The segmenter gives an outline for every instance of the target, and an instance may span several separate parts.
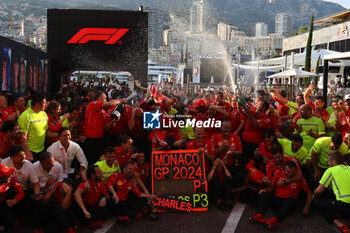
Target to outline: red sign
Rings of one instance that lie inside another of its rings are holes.
[[[153,205],[157,208],[160,209],[178,211],[176,212],[186,213],[190,212],[192,209],[192,204],[186,201],[181,200],[177,199],[173,199],[165,197],[158,197],[157,199],[153,201]]]
[[[80,30],[66,43],[71,44],[85,44],[89,42],[90,41],[105,41],[105,44],[114,44],[118,42],[129,30],[130,29],[122,28],[84,28]]]
[[[191,205],[191,211],[206,211],[208,207],[208,198],[207,194],[208,190],[208,186],[206,178],[204,160],[204,154],[199,152],[198,150],[176,150],[172,151],[152,151],[152,192],[158,196],[163,197],[168,197],[172,200],[167,204],[166,200],[159,202],[158,200],[158,207],[181,210],[181,203],[174,200],[189,202]]]

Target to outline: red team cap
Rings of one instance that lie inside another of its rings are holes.
[[[193,105],[190,107],[195,108],[203,107],[207,106],[207,104],[205,100],[200,98],[201,99],[197,99]]]
[[[8,167],[4,165],[0,165],[0,177],[9,176],[13,174],[15,170],[14,168],[8,168]]]

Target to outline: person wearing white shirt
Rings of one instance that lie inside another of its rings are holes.
[[[32,213],[35,226],[35,232],[52,232],[56,226],[52,225],[50,219],[55,218],[59,218],[62,209],[60,205],[57,200],[53,196],[55,191],[59,186],[58,182],[62,182],[65,177],[61,164],[55,161],[51,153],[46,151],[44,151],[39,154],[39,160],[33,164],[33,171],[32,169],[33,178],[32,182],[34,191],[32,198],[34,200],[33,205]]]
[[[61,164],[55,161],[51,153],[46,151],[40,152],[40,157],[39,161],[38,161],[33,164],[32,173],[33,176],[31,180],[33,186],[34,192],[34,199],[38,201],[44,199],[49,198],[48,194],[50,194],[50,189],[58,182],[62,181],[65,177]]]
[[[71,173],[76,174],[77,172],[71,166],[74,159],[76,157],[80,164],[79,173],[84,180],[85,173],[88,163],[83,151],[79,145],[71,140],[71,134],[69,129],[63,126],[59,131],[59,140],[51,145],[47,150],[49,152],[53,155],[54,159],[62,165],[65,175],[67,176]]]
[[[13,169],[14,167],[15,171],[13,175],[19,184],[20,183],[22,187],[25,192],[25,196],[16,206],[16,211],[19,216],[26,218],[32,214],[31,212],[33,204],[31,197],[33,193],[33,190],[30,184],[33,180],[32,169],[33,165],[30,161],[26,160],[26,156],[24,147],[20,145],[11,146],[8,152],[9,157],[2,160],[1,164]]]
[[[31,173],[33,165],[30,161],[26,160],[26,156],[24,147],[20,145],[15,145],[11,147],[10,148],[8,152],[9,157],[3,159],[1,164],[5,165],[10,168],[14,168],[15,169],[14,176],[16,179],[18,183],[20,183],[24,191],[31,189],[30,181],[32,181]]]

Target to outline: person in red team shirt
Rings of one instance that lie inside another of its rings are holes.
[[[264,100],[257,101],[257,103],[255,112],[245,109],[242,110],[247,117],[245,128],[243,132],[243,140],[245,152],[246,156],[252,157],[255,150],[260,142],[263,141],[263,131],[269,128],[275,128],[272,120],[266,115],[266,111],[268,110],[270,106],[268,102]]]
[[[313,195],[309,187],[306,182],[303,178],[296,182],[286,184],[284,180],[293,180],[296,175],[297,177],[297,164],[293,161],[288,161],[285,165],[284,169],[279,171],[275,174],[273,178],[272,185],[260,191],[260,198],[258,204],[257,213],[255,216],[248,218],[252,222],[264,223],[270,228],[274,227],[277,223],[281,223],[287,216],[297,205],[297,201],[298,195],[301,189],[307,193],[307,200],[304,206],[302,213],[304,214],[308,214],[309,210],[312,200]],[[267,220],[265,220],[264,216],[267,210],[270,206],[278,210],[273,217]],[[271,192],[274,190],[274,193]]]
[[[214,162],[212,168],[208,174],[209,188],[209,194],[211,199],[216,203],[218,208],[221,209],[231,209],[233,205],[233,202],[231,201],[232,189],[232,176],[224,161],[219,158],[217,158]]]
[[[127,101],[126,99],[116,100],[112,100],[106,103],[106,95],[103,91],[99,91],[95,94],[94,101],[90,102],[87,107],[85,115],[85,129],[84,133],[86,137],[86,155],[89,165],[95,163],[98,159],[101,152],[104,148],[103,138],[104,128],[104,120],[106,112],[104,111],[114,107],[121,103],[126,103]]]
[[[236,107],[236,109],[230,112],[229,120],[230,120],[232,127],[232,132],[238,135],[241,135],[244,128],[244,124],[242,124],[242,121],[245,121],[245,117],[243,116],[242,115],[238,109]]]
[[[223,92],[220,91],[215,94],[215,104],[212,104],[214,108],[218,113],[218,115],[217,119],[221,120],[228,119],[229,116],[232,109],[231,105],[227,102],[226,103],[225,98]]]
[[[277,138],[273,129],[267,129],[264,133],[264,141],[263,141],[259,143],[259,147],[255,150],[254,154],[254,158],[257,169],[258,168],[265,171],[265,167],[268,162],[273,159],[272,152],[272,148],[274,144],[278,143]]]
[[[205,157],[205,166],[206,172],[209,172],[211,168],[211,163],[215,158],[213,148],[212,141],[207,139],[205,136],[205,129],[203,128],[196,127],[194,130],[195,135],[195,139],[187,143],[186,148],[187,149],[198,149],[200,153],[204,153]]]
[[[233,165],[233,156],[242,152],[242,147],[240,139],[236,134],[231,133],[231,122],[227,120],[226,120],[222,122],[221,131],[221,132],[216,134],[212,136],[213,145],[215,149],[215,156],[216,158],[220,158],[224,160],[230,169]]]
[[[114,109],[113,107],[109,109],[105,119],[105,128],[104,141],[106,146],[114,146],[115,148],[117,141],[118,143],[118,136],[122,134],[125,134],[129,132],[129,127],[128,129],[129,122],[132,116],[133,109],[130,105],[125,105],[123,111],[123,112],[119,120],[119,121],[110,117]]]
[[[157,100],[157,87],[154,85],[150,85],[147,89],[147,96],[146,96],[142,99],[141,100],[139,104],[139,107],[143,109],[143,111],[155,111],[156,107],[160,107],[160,105],[158,101]]]
[[[14,227],[15,221],[15,211],[14,206],[24,197],[25,193],[22,188],[22,187],[16,180],[12,175],[16,170],[13,168],[9,168],[4,165],[0,165],[0,225],[4,226],[8,229]]]
[[[61,106],[59,102],[55,101],[51,101],[53,102],[50,102],[46,110],[47,115],[49,120],[48,121],[48,130],[55,134],[57,134],[56,137],[50,137],[46,136],[46,140],[45,138],[47,148],[48,147],[53,143],[59,140],[58,133],[59,131],[62,127],[62,122],[67,118],[68,114],[66,114],[60,119],[61,110]]]
[[[274,174],[280,170],[283,170],[286,163],[286,162],[291,161],[297,163],[297,162],[294,158],[290,157],[284,157],[283,153],[283,149],[279,146],[274,146],[272,149],[272,153],[273,159],[268,162],[266,166],[266,174],[268,179],[272,181]],[[297,172],[295,176],[294,176],[292,180],[286,179],[284,183],[288,184],[299,181],[302,177],[302,173],[300,168],[298,164],[297,165]]]
[[[19,95],[13,95],[9,96],[9,104],[10,104],[7,108],[2,111],[3,120],[17,120],[21,113],[27,109],[25,106],[25,101],[23,97]],[[10,98],[12,103],[11,105],[10,103]]]
[[[15,145],[16,144],[20,144],[19,137],[19,126],[17,122],[13,120],[8,120],[3,124],[3,128],[1,133],[0,131],[0,158],[4,158],[7,154],[7,153],[11,146]]]
[[[312,103],[309,96],[310,96],[311,92],[317,88],[318,87],[314,84],[312,84],[305,90],[304,94],[304,98],[305,104],[307,104],[311,106],[314,114],[325,122],[327,122],[330,116],[327,110],[326,109],[326,104],[324,98],[321,96],[316,96],[314,103]]]
[[[119,142],[120,146],[115,147],[116,159],[119,163],[120,167],[123,168],[126,163],[126,162],[131,161],[131,159],[135,157],[135,154],[133,157],[132,150],[133,149],[132,144],[133,142],[130,136],[126,135],[120,135],[119,140]]]
[[[195,118],[198,120],[200,120],[204,121],[206,119],[207,113],[207,109],[208,109],[206,101],[203,99],[197,99],[193,105],[191,106],[189,106],[189,114],[190,114]]]
[[[295,104],[284,97],[280,95],[280,94],[277,90],[271,89],[269,89],[269,92],[273,95],[273,99],[277,101],[279,103],[287,106],[288,108],[289,106],[289,111],[287,115],[281,116],[281,120],[284,121],[288,120],[292,120],[293,125],[294,124],[298,121],[297,120],[301,118],[301,115],[299,111],[300,107],[304,104],[304,98],[303,94],[297,94],[295,98]]]
[[[136,181],[134,177],[135,168],[133,162],[127,162],[123,169],[123,173],[120,173],[111,175],[107,182],[108,190],[112,193],[115,204],[113,207],[113,212],[118,215],[119,222],[123,225],[129,225],[134,218],[140,217],[140,212],[144,207],[147,203],[147,199],[149,200],[153,200],[157,197],[155,195],[142,193],[136,184]],[[130,191],[138,198],[129,199],[128,196]]]
[[[7,100],[5,96],[6,95],[0,94],[0,129],[1,129],[4,122],[3,115],[3,110],[4,110],[8,107],[7,102]]]
[[[73,193],[72,193],[75,185],[75,181],[70,178],[66,178],[61,182],[57,182],[50,191],[49,199],[45,201],[48,208],[42,209],[41,215],[42,219],[41,220],[45,222],[48,227],[45,230],[45,232],[54,232],[59,231],[57,232],[75,233],[73,226],[73,210],[72,212]],[[54,215],[51,214],[54,213]],[[38,230],[35,231],[38,232]]]
[[[144,128],[143,130],[143,111],[141,108],[137,107],[134,107],[132,111],[131,117],[128,123],[128,127],[130,132],[130,136],[132,137],[135,142],[136,146],[140,148],[147,148],[147,132]]]
[[[329,125],[328,122],[325,122],[325,124],[328,130],[330,130],[333,132],[338,132],[344,137],[347,132],[350,131],[350,127],[349,123],[348,118],[346,115],[346,114],[340,106],[337,98],[333,98],[331,104],[336,118],[335,120],[335,124],[332,126]]]
[[[101,179],[102,175],[101,171],[97,165],[90,165],[87,170],[86,174],[91,187],[90,189],[87,189],[83,180],[78,187],[74,194],[75,200],[80,208],[80,218],[90,226],[90,228],[101,228],[103,225],[102,219],[109,214],[109,210],[107,206],[107,199],[110,199],[110,196],[105,185]]]
[[[150,133],[149,134],[148,138],[152,143],[152,151],[167,150],[172,149],[174,150],[179,149],[184,142],[184,139],[181,138],[180,132],[178,127],[171,127],[167,128],[155,129]],[[164,118],[164,115],[160,116]],[[166,120],[170,120],[172,119],[168,119]]]
[[[134,107],[132,111],[131,117],[128,124],[129,130],[129,134],[132,138],[135,146],[137,148],[143,148],[144,151],[150,151],[151,149],[149,146],[148,139],[147,141],[148,133],[143,127],[143,110],[139,107]],[[147,156],[146,161],[150,163],[150,156]]]
[[[233,186],[232,192],[236,194],[235,199],[239,198],[242,202],[251,204],[256,205],[258,200],[259,196],[258,192],[262,189],[266,187],[265,180],[265,174],[260,170],[256,169],[254,160],[248,160],[247,156],[243,153],[235,156],[235,170]]]
[[[135,171],[138,175],[143,183],[144,184],[147,186],[148,186],[150,179],[151,167],[149,163],[145,162],[145,156],[144,152],[138,152],[136,158],[136,160],[134,164],[135,168]]]
[[[213,106],[211,105],[209,105],[205,120],[212,119],[218,120],[217,116],[218,116],[217,112]],[[206,138],[211,140],[212,136],[217,133],[218,133],[220,129],[213,127],[207,127],[205,131],[205,136]]]
[[[350,149],[350,132],[347,132],[344,137],[344,142]]]
[[[281,102],[275,97],[277,96],[273,96],[273,100],[277,101],[278,105],[277,106],[277,111],[279,114],[279,115],[281,118],[286,116],[287,117],[288,117],[289,111],[289,107],[285,105],[286,104]],[[285,90],[281,90],[278,92],[281,97],[286,98],[287,96],[287,92]]]

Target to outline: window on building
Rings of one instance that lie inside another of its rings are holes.
[[[329,69],[329,73],[339,73],[340,69],[340,67],[334,66],[330,66]]]
[[[331,42],[329,45],[329,49],[334,51],[338,51],[339,53],[340,50],[339,41],[335,41],[337,42]]]
[[[345,52],[346,50],[345,51],[346,47],[346,43],[345,42],[347,41],[343,40],[341,41],[339,41],[339,51],[341,52]]]
[[[327,49],[327,44],[326,43],[324,44],[320,44],[315,46],[315,50],[323,49]]]
[[[350,39],[346,39],[348,40],[345,40],[345,51],[348,51],[346,52],[350,51]]]
[[[293,49],[295,50],[284,51],[284,56],[288,56],[291,55],[292,52],[296,53],[294,54],[300,53],[299,49]]]

